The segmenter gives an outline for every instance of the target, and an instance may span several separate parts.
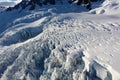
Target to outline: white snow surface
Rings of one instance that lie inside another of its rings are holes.
[[[24,11],[18,10],[12,10],[14,11],[0,13],[0,80],[120,80],[120,63],[119,65],[120,57],[120,4],[120,0],[105,0],[101,5],[97,7],[93,6],[95,8],[90,11],[88,11],[80,5],[80,7],[73,5],[66,5],[68,6],[60,5],[56,5],[52,6],[50,5],[42,7],[33,11],[23,10]]]

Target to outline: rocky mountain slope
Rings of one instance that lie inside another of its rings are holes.
[[[70,4],[83,5],[84,3],[84,5],[87,9],[91,9],[91,5],[93,5],[90,3],[95,2],[99,2],[104,0],[82,0],[84,1],[80,0],[22,0],[21,2],[14,7],[9,9],[11,10],[12,9],[16,9],[20,8],[24,9],[28,7],[29,7],[29,10],[33,10],[37,7],[35,6],[40,6],[41,8],[41,6],[49,4],[54,5],[58,4],[61,5],[59,4],[63,5]]]

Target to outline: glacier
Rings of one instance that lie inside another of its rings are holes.
[[[16,10],[12,10],[14,11],[0,13],[0,80],[120,80],[120,63],[119,65],[120,57],[120,29],[120,1],[118,0],[105,0],[100,6],[96,8],[96,3],[95,8],[89,11],[84,8],[84,7],[72,5],[50,5],[44,6],[33,11],[29,11],[26,9],[22,11]]]

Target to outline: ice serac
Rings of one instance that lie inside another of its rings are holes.
[[[88,61],[86,57],[82,51],[78,50],[72,50],[75,52],[69,53],[65,53],[68,51],[63,52],[62,55],[58,52],[54,51],[56,52],[52,52],[55,53],[49,58],[47,60],[45,64],[46,66],[45,70],[40,78],[40,80],[49,80],[47,79],[54,80],[113,80],[112,77],[111,73],[106,69],[98,63],[96,62],[92,63],[90,62],[86,62]],[[87,65],[92,65],[90,66]]]
[[[0,65],[2,65],[0,68],[0,74],[1,80],[12,80],[16,79],[27,80],[82,80],[113,80],[112,77],[111,73],[105,68],[103,66],[96,62],[89,62],[87,55],[82,49],[77,49],[71,48],[75,46],[65,45],[61,45],[59,41],[55,40],[47,39],[46,37],[46,40],[37,40],[21,46],[17,48],[9,54],[11,56],[6,56],[6,58],[3,58],[4,60]],[[69,50],[66,49],[69,48]],[[9,48],[8,51],[9,53]],[[9,59],[9,63],[8,61]]]

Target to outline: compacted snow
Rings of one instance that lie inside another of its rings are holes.
[[[45,7],[31,11],[24,10],[22,11],[14,10],[10,12],[4,12],[0,14],[0,80],[120,80],[120,63],[119,65],[120,57],[120,22],[119,24],[120,18],[120,0],[106,0],[97,8],[95,8],[88,12],[85,8],[72,5],[68,6],[61,5],[51,6],[49,5]]]

